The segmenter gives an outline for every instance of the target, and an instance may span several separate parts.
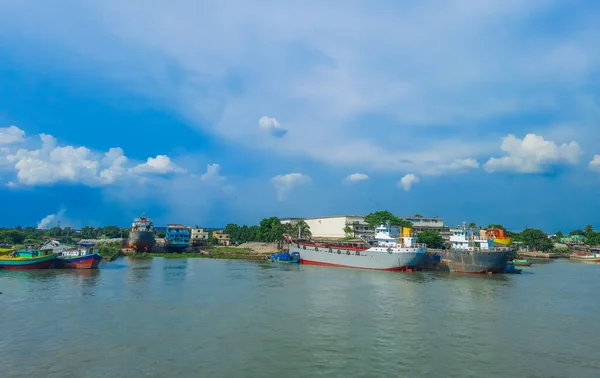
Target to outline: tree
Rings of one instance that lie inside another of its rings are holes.
[[[418,234],[418,242],[427,244],[427,247],[434,248],[443,248],[445,243],[443,238],[440,233],[434,230],[427,230]]]
[[[279,242],[283,240],[284,228],[280,221],[277,217],[269,217],[271,218],[266,218],[261,221],[259,227],[259,233],[260,241],[267,242]]]
[[[491,229],[500,229],[506,231],[506,229],[503,225],[499,224],[491,224],[486,228]]]
[[[312,236],[309,225],[303,220],[299,220],[293,224],[291,224],[289,235],[296,238],[299,234],[301,238],[306,239],[310,239]]]
[[[547,251],[553,249],[553,242],[549,239],[547,234],[542,231],[538,229],[526,228],[520,235],[521,239],[523,243],[536,251]]]
[[[470,222],[467,226],[468,229],[479,229],[480,227],[474,222]]]
[[[560,241],[563,237],[564,239],[564,234],[560,231],[559,231],[555,233],[556,238]]]
[[[371,227],[369,228],[374,228],[380,225],[385,224],[389,221],[391,226],[396,226],[403,227],[412,228],[412,224],[410,221],[397,217],[388,211],[378,211],[369,214],[364,217],[364,221]]]
[[[164,230],[158,230],[157,232],[156,230],[155,236],[158,238],[165,238],[166,236],[166,231]]]
[[[571,231],[569,235],[572,236],[576,235],[580,235],[583,236],[585,234],[584,231],[580,230],[575,230]]]
[[[119,227],[110,225],[112,226],[107,226],[101,229],[101,235],[103,235],[107,237],[108,238],[121,238],[122,234],[121,230]]]
[[[346,235],[346,237],[352,237],[354,233],[354,232],[353,228],[349,225],[347,224],[343,229],[343,230]]]

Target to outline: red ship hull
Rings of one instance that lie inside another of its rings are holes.
[[[97,269],[99,264],[102,259],[99,255],[95,254],[80,257],[68,258],[56,258],[56,268],[73,269]]]

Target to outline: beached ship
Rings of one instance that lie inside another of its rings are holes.
[[[31,249],[24,250],[20,250],[10,253],[12,255],[0,257],[0,270],[21,270],[44,269],[50,269],[54,264],[56,259],[56,255],[50,252]]]
[[[168,224],[166,231],[165,244],[165,248],[173,252],[179,252],[185,250],[189,246],[190,240],[190,236],[191,232],[190,228],[180,224]]]
[[[129,235],[129,248],[133,248],[137,251],[149,252],[153,248],[156,243],[154,225],[152,220],[147,218],[143,214],[138,218],[134,219]]]
[[[101,261],[101,257],[93,247],[94,243],[89,243],[81,242],[79,247],[65,249],[57,253],[57,257],[55,266],[56,268],[79,269],[96,269]]]
[[[511,245],[512,243],[512,237],[507,236],[506,237],[504,229],[491,228],[487,230],[487,238],[493,240],[495,245],[499,247],[507,247]]]
[[[297,241],[292,242],[289,249],[290,253],[299,253],[301,262],[305,264],[366,269],[380,270],[401,271],[411,270],[417,267],[422,261],[426,251],[426,245],[417,243],[417,238],[410,228],[393,228],[388,225],[382,225],[376,228],[376,233],[373,240],[368,243],[360,243]]]
[[[589,262],[593,262],[597,263],[600,262],[600,249],[594,248],[589,248],[587,253],[578,252],[574,253],[569,256],[569,259],[574,261]]]
[[[487,234],[485,230],[469,230],[464,227],[456,232],[450,237],[451,248],[440,253],[442,262],[446,263],[452,272],[471,273],[504,273],[506,269],[507,263],[514,254],[514,249],[506,247],[495,247],[494,239],[488,239]]]

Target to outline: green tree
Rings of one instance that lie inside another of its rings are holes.
[[[395,226],[411,228],[413,226],[411,222],[407,220],[398,217],[394,215],[388,211],[378,211],[369,214],[364,217],[364,221],[372,228],[374,228],[380,225],[385,224],[389,221],[391,226]]]
[[[261,221],[259,227],[259,240],[265,242],[278,242],[283,241],[284,227],[280,221],[277,217],[269,217],[271,218],[266,218]]]
[[[440,233],[434,230],[427,230],[418,234],[418,242],[427,244],[427,247],[440,249],[444,247],[445,242],[443,238]]]
[[[343,230],[346,235],[346,237],[350,237],[354,236],[354,232],[353,228],[349,225],[347,224],[343,229]]]
[[[506,229],[503,225],[499,224],[491,224],[486,228],[491,229],[500,229],[506,231]]]
[[[306,239],[310,239],[312,236],[309,225],[303,220],[299,220],[292,224],[291,223],[290,231],[289,235],[293,237],[298,237],[299,234],[301,238]]]
[[[580,230],[575,230],[571,231],[569,235],[572,236],[576,235],[580,235],[583,236],[585,234],[584,231]]]
[[[22,244],[26,238],[26,234],[24,232],[16,230],[17,229],[4,229],[0,234],[0,240],[2,240],[7,243],[14,244]]]
[[[112,226],[107,226],[101,229],[101,235],[103,235],[107,237],[108,238],[121,238],[122,233],[120,228],[116,226],[110,225]]]
[[[80,232],[80,237],[83,239],[95,239],[96,237],[96,232],[94,228],[95,227],[88,226],[86,226],[82,228]]]
[[[563,237],[564,239],[564,234],[560,231],[559,231],[555,233],[556,238],[560,241]]]
[[[156,238],[165,238],[166,236],[166,231],[164,230],[157,230],[155,234]]]
[[[521,240],[524,244],[536,251],[549,251],[554,247],[553,242],[549,239],[547,234],[542,231],[538,229],[527,228],[520,234]]]
[[[480,227],[474,222],[470,222],[466,227],[469,229],[479,229]]]

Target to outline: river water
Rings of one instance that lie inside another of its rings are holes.
[[[123,259],[101,265],[99,271],[46,271],[28,272],[0,271],[0,377],[338,377],[600,377],[600,265],[564,261],[540,262],[520,275],[473,276],[442,273],[395,273],[324,267],[203,259]]]

